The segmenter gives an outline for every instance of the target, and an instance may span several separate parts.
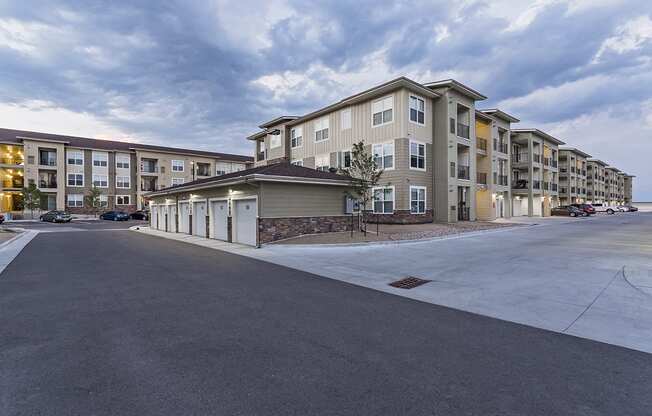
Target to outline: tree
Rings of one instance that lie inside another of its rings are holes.
[[[366,151],[363,141],[353,144],[351,155],[351,163],[349,168],[343,169],[343,172],[350,176],[350,191],[347,192],[347,196],[357,201],[362,207],[362,221],[365,225],[364,230],[366,233],[366,217],[367,207],[370,201],[374,199],[373,189],[379,182],[383,173],[383,169],[379,169],[374,159],[373,155]]]
[[[101,192],[99,188],[94,184],[93,184],[92,188],[89,189],[87,194],[85,197],[85,204],[90,207],[94,215],[98,215],[97,214],[99,210],[101,201],[100,200]]]
[[[23,188],[23,203],[24,207],[30,210],[32,220],[34,217],[34,208],[41,208],[41,201],[43,194],[37,187],[34,183],[30,183],[27,188]]]

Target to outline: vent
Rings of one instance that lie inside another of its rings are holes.
[[[389,285],[396,288],[407,289],[411,289],[432,281],[430,280],[423,279],[411,276],[407,277],[391,283]]]

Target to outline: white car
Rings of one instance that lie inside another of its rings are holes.
[[[622,205],[615,207],[621,212],[629,212],[630,210],[631,209],[627,206]]]
[[[610,215],[614,214],[616,212],[620,212],[620,211],[617,207],[613,206],[604,205],[599,203],[592,204],[596,211],[596,213],[603,212],[601,213],[606,213]]]

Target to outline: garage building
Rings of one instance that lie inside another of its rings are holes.
[[[254,246],[299,235],[326,232],[346,231],[351,229],[353,217],[346,214],[346,192],[350,186],[349,177],[329,172],[323,172],[286,163],[280,163],[250,169],[221,176],[199,180],[149,193],[151,214],[150,221],[152,228],[169,232],[182,233]]]

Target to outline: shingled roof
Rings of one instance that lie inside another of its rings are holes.
[[[21,143],[23,139],[32,139],[52,141],[65,143],[72,147],[107,150],[108,151],[123,151],[128,152],[137,149],[144,150],[188,154],[215,158],[239,162],[253,162],[253,158],[248,156],[198,150],[160,146],[126,142],[120,141],[95,139],[73,136],[60,135],[38,132],[8,129],[0,128],[0,142],[11,143]]]

